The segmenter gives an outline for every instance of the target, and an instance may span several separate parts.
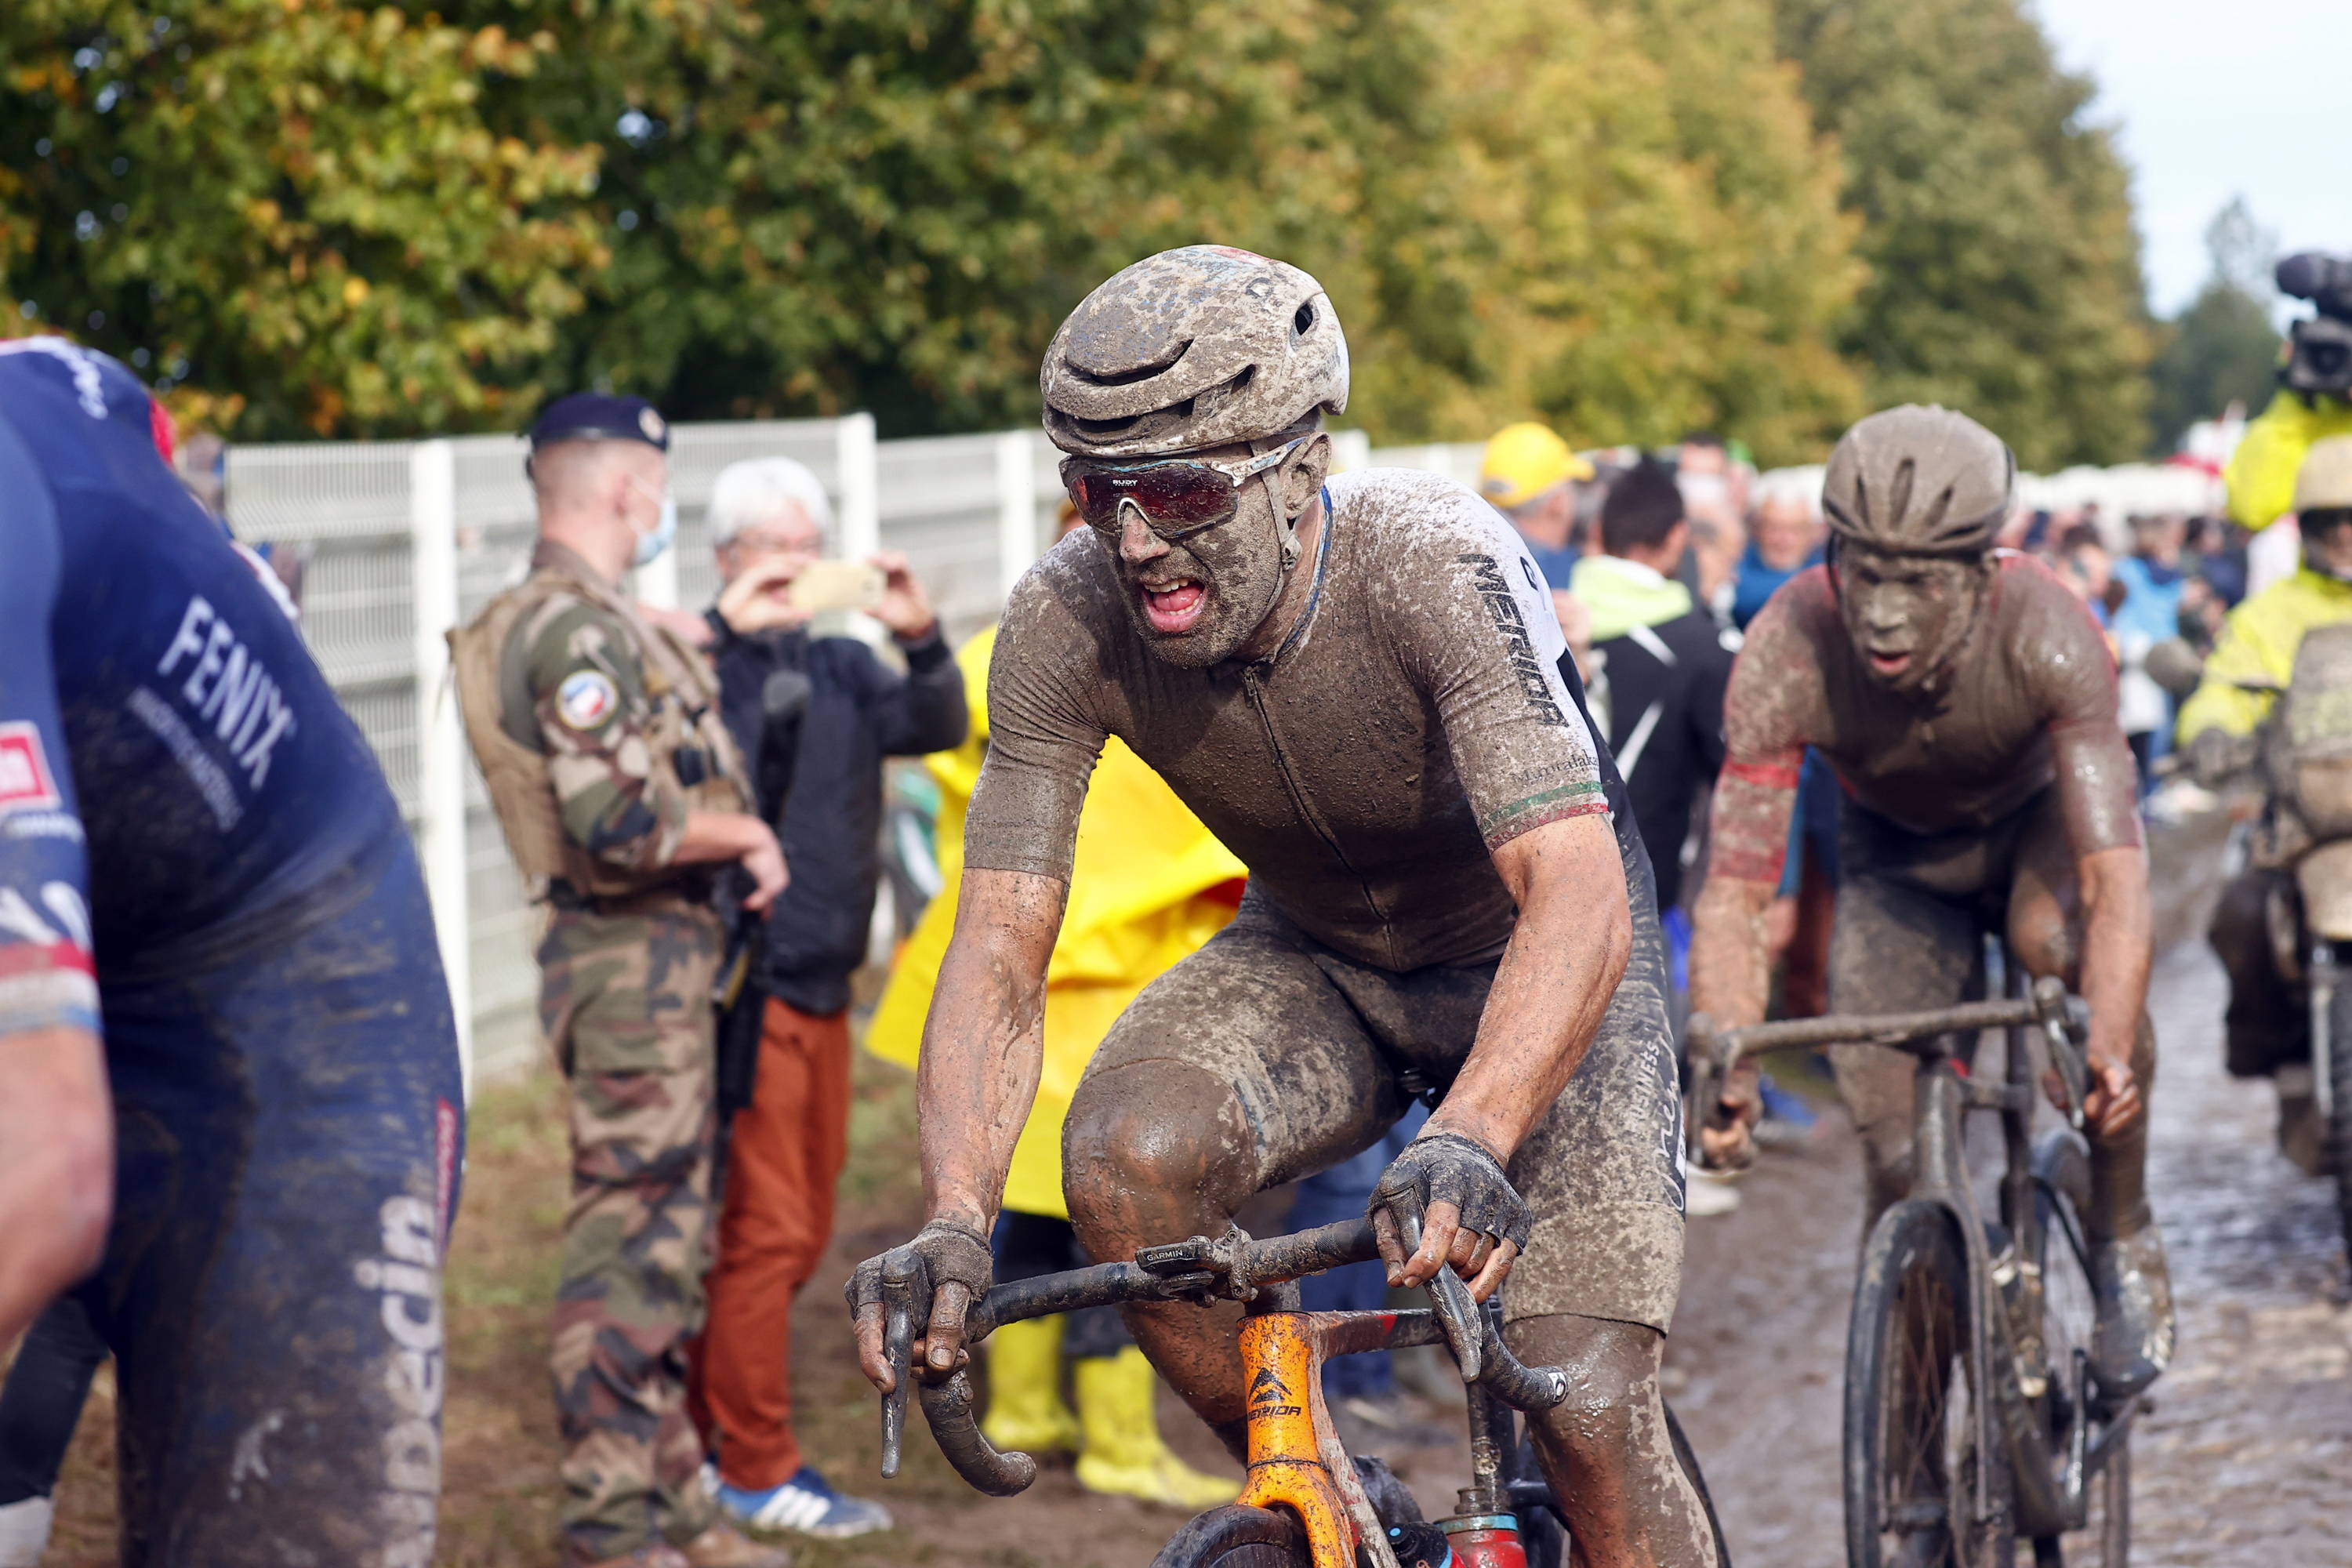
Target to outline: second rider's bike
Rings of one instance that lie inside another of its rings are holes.
[[[1866,1241],[1850,1321],[1844,1394],[1843,1479],[1849,1568],[2011,1568],[2021,1539],[2031,1543],[2036,1568],[2124,1568],[2129,1550],[2129,1432],[2140,1401],[2104,1394],[2089,1368],[2096,1305],[2084,1214],[2089,1204],[2088,1149],[2081,1131],[2087,1009],[2048,978],[2026,994],[2015,964],[2001,963],[2011,996],[1910,1015],[1825,1016],[1693,1034],[1694,1111],[1716,1115],[1723,1075],[1746,1056],[1787,1047],[1862,1043],[1903,1049],[1919,1057],[1913,1186],[1875,1222]],[[1978,1111],[1996,1117],[2002,1135],[1997,1220],[1981,1216],[1966,1157],[1965,1120]],[[2063,1088],[2070,1122],[2034,1138],[2036,1044]],[[1996,1082],[1969,1072],[1969,1042],[1989,1028],[2005,1032],[2006,1069]]]

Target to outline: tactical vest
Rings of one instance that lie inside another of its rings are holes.
[[[639,655],[653,717],[647,735],[654,788],[680,790],[692,810],[737,813],[750,809],[749,777],[721,716],[716,678],[704,656],[670,632],[645,622],[632,603],[601,584],[556,567],[541,566],[521,584],[497,597],[468,625],[447,633],[457,689],[468,738],[509,847],[535,900],[545,896],[547,881],[560,878],[579,893],[598,899],[645,895],[704,868],[671,868],[647,872],[627,871],[593,855],[565,833],[547,756],[541,749],[518,742],[501,721],[502,667],[513,637],[535,613],[559,595],[576,598],[611,614],[627,627]],[[681,784],[676,757],[683,748],[698,748],[707,761],[699,782]]]

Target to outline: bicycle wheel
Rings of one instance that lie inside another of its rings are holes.
[[[1664,1406],[1668,1435],[1676,1458],[1697,1496],[1702,1506],[1716,1550],[1717,1568],[1731,1568],[1731,1562],[1719,1516],[1695,1452],[1670,1405]]]
[[[2038,1266],[2042,1298],[2041,1342],[2046,1348],[2047,1391],[2036,1401],[2053,1473],[2048,1496],[2063,1495],[2074,1425],[2078,1420],[2096,1416],[2074,1408],[2072,1369],[2078,1352],[2086,1357],[2092,1348],[2097,1309],[2082,1210],[2089,1204],[2088,1152],[2078,1134],[2054,1128],[2038,1142],[2033,1158],[2039,1242],[2032,1261]],[[2057,1542],[2067,1568],[2125,1568],[2129,1552],[2129,1456],[2127,1429],[2108,1450],[2109,1457],[2085,1486],[2086,1518],[2083,1529],[2068,1531]],[[2061,1560],[2049,1542],[2036,1541],[2037,1562]]]
[[[1296,1517],[1286,1511],[1230,1505],[1208,1510],[1187,1522],[1153,1560],[1152,1568],[1312,1568],[1304,1530]]]
[[[1985,1397],[1983,1373],[1971,1352],[1971,1300],[1965,1256],[1951,1216],[1937,1205],[1914,1200],[1898,1204],[1878,1220],[1866,1245],[1851,1321],[1845,1385],[1843,1474],[1849,1568],[2010,1568],[2014,1560],[2005,1456],[1979,1450],[1976,1415]],[[1979,1484],[1989,1495],[1988,1519],[1977,1518]]]

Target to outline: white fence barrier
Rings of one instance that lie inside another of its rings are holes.
[[[445,633],[526,571],[534,520],[519,438],[485,437],[412,443],[308,444],[232,447],[226,474],[230,523],[241,538],[309,552],[303,626],[314,655],[377,752],[415,836],[436,914],[442,950],[472,1072],[501,1072],[528,1058],[535,1039],[537,926],[466,750],[448,677]],[[902,550],[932,594],[950,639],[960,641],[995,617],[1006,589],[1039,552],[1059,489],[1052,451],[1039,433],[1021,432],[877,443],[868,415],[834,420],[676,426],[670,464],[681,523],[677,546],[634,585],[649,603],[707,605],[717,586],[704,515],[717,472],[739,458],[786,454],[809,465],[835,499],[841,552]]]

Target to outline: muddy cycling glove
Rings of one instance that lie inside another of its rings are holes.
[[[1385,1208],[1400,1222],[1408,1215],[1417,1220],[1433,1203],[1450,1202],[1459,1209],[1461,1227],[1525,1247],[1531,1230],[1531,1216],[1501,1165],[1486,1148],[1466,1136],[1440,1131],[1416,1139],[1386,1168],[1367,1205],[1371,1213]]]
[[[934,1311],[934,1300],[940,1287],[952,1283],[963,1286],[975,1304],[985,1295],[992,1280],[993,1261],[988,1239],[977,1230],[950,1220],[933,1219],[905,1247],[871,1258],[857,1266],[845,1290],[854,1319],[880,1305],[884,1301],[883,1280],[885,1268],[896,1252],[916,1253],[924,1262],[929,1286],[911,1304],[917,1336],[925,1335]]]

